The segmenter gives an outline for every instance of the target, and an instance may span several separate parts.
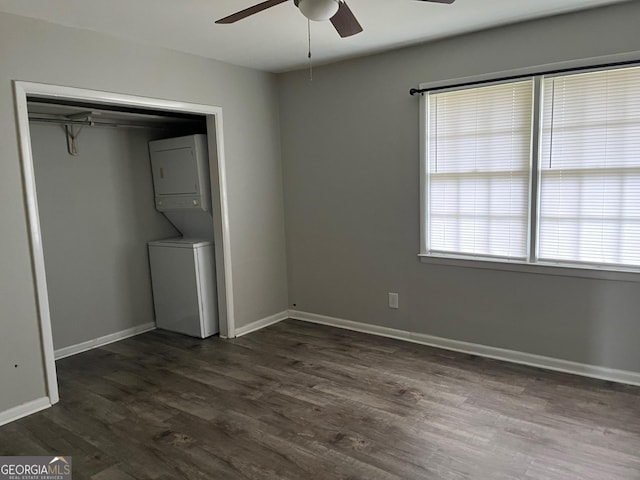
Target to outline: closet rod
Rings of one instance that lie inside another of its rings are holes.
[[[166,129],[171,127],[166,126],[152,125],[121,124],[104,122],[71,120],[53,119],[45,118],[29,117],[29,122],[44,123],[55,123],[63,125],[96,126],[118,128],[147,128]]]

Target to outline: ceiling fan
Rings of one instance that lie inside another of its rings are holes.
[[[294,4],[308,20],[321,21],[330,20],[336,30],[341,37],[348,37],[364,31],[354,15],[348,6],[345,0],[293,0]],[[290,0],[267,0],[216,21],[217,24],[230,24]],[[417,0],[421,1],[448,4],[452,4],[455,0]]]

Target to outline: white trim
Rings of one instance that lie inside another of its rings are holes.
[[[19,145],[22,161],[22,167],[30,237],[32,258],[35,281],[36,304],[39,315],[41,342],[44,360],[47,393],[51,404],[59,402],[59,396],[53,346],[53,342],[51,324],[42,241],[36,191],[35,176],[31,147],[31,142],[27,103],[27,94],[28,86],[20,82],[15,82],[14,87],[18,124]]]
[[[421,252],[428,252],[430,248],[427,230],[430,224],[429,191],[430,175],[428,166],[429,162],[429,148],[427,148],[427,139],[429,134],[428,130],[431,119],[429,113],[429,95],[422,93],[419,103],[419,118],[420,140],[419,148],[420,160],[420,246]]]
[[[225,302],[220,301],[220,288],[218,288],[218,298],[220,326],[220,338],[232,338],[236,336],[235,329],[234,298],[232,278],[232,261],[229,214],[226,165],[224,153],[224,145],[223,122],[222,113],[213,119],[209,115],[207,119],[208,141],[208,151],[212,152],[212,136],[215,135],[215,140],[217,168],[215,175],[211,166],[211,153],[210,157],[210,185],[212,190],[211,195],[213,200],[214,216],[214,231],[216,258],[216,280],[218,285],[225,285]],[[220,211],[220,222],[215,221],[215,209]],[[219,251],[222,251],[223,262],[219,260]],[[224,312],[220,312],[220,306],[224,308]],[[217,237],[221,238],[221,242],[217,241]]]
[[[541,149],[541,140],[542,102],[535,100],[543,98],[542,85],[541,77],[537,76],[533,78],[532,103],[532,108],[531,141],[529,163],[529,178],[528,213],[529,219],[527,233],[527,250],[529,259],[537,259],[538,230],[539,224],[539,190],[540,180],[539,157]]]
[[[46,98],[59,98],[68,100],[199,114],[215,117],[214,132],[218,142],[217,155],[217,169],[219,173],[219,184],[220,212],[214,212],[214,231],[219,233],[215,236],[215,241],[218,246],[222,245],[223,258],[217,257],[216,264],[217,270],[224,270],[225,274],[222,286],[218,281],[218,300],[227,308],[221,308],[221,336],[233,338],[235,334],[231,256],[227,191],[227,185],[222,126],[222,111],[221,107],[168,100],[62,86],[20,81],[14,81],[14,95],[16,106],[19,145],[23,176],[36,294],[36,304],[38,312],[43,359],[45,368],[46,388],[50,404],[58,403],[59,399],[46,280],[44,258],[41,236],[28,116],[27,96]],[[212,123],[207,121],[208,126]]]
[[[434,255],[418,254],[421,263],[485,269],[505,271],[510,271],[533,274],[598,279],[613,281],[640,282],[640,275],[638,271],[624,270],[615,270],[604,267],[600,268],[594,266],[582,267],[578,265],[555,264],[539,262],[535,263],[513,260],[493,260],[489,258],[477,257],[468,257],[442,254]]]
[[[608,368],[522,352],[472,343],[390,328],[357,322],[305,312],[289,310],[289,318],[356,331],[391,338],[448,350],[519,364],[615,382],[640,386],[640,372],[635,372]]]
[[[29,415],[33,414],[50,407],[52,405],[50,402],[48,397],[42,397],[35,400],[25,403],[4,411],[0,413],[0,426],[7,424]]]
[[[240,327],[236,328],[236,336],[239,337],[256,331],[265,328],[269,326],[280,322],[289,318],[289,311],[287,310],[264,318],[253,322],[247,325]]]
[[[73,345],[65,347],[55,350],[55,359],[58,360],[77,354],[96,348],[118,341],[138,335],[156,329],[156,324],[152,322],[144,324],[117,332],[93,339]]]

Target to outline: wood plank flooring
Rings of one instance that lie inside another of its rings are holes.
[[[235,340],[199,340],[158,330],[57,362],[62,402],[50,409],[0,428],[0,455],[72,455],[75,480],[192,479],[640,479],[640,388],[620,385],[495,361],[353,332],[289,320]]]

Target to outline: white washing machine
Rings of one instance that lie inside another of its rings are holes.
[[[214,247],[213,242],[180,237],[178,238],[155,241],[148,244],[156,322],[158,328],[201,338],[206,338],[219,332],[219,322],[217,312],[217,304]]]

